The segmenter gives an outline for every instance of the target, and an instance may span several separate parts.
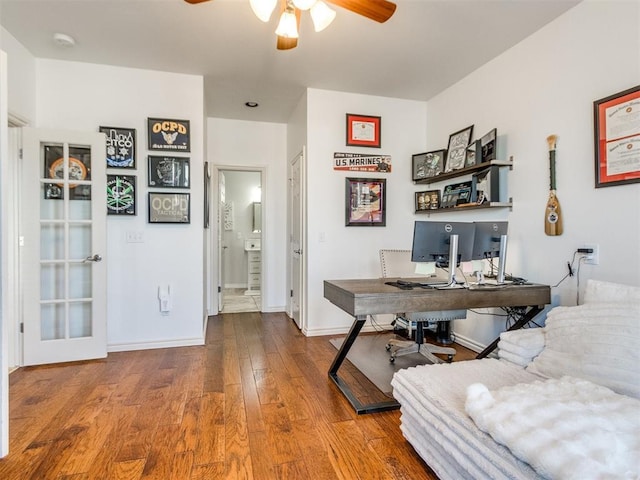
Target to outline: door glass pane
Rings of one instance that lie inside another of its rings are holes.
[[[51,265],[43,264],[41,267],[41,300],[56,300],[65,298],[65,276],[64,265],[60,264]]]
[[[87,184],[70,184],[70,191],[69,214],[69,220],[91,220],[91,190],[92,186]]]
[[[69,180],[91,180],[91,151],[90,147],[82,146],[70,146],[69,151],[70,162],[69,169]]]
[[[85,263],[81,264],[70,264],[69,269],[69,299],[91,298],[92,292],[91,278],[92,267],[92,263]]]
[[[65,338],[65,323],[64,319],[65,315],[65,308],[63,304],[43,304],[41,307],[41,340],[56,340]]]
[[[87,224],[79,224],[73,225],[72,223],[69,227],[69,255],[70,259],[81,260],[91,255],[91,225]]]
[[[64,196],[64,190],[62,184],[50,183],[41,183],[40,202],[40,218],[46,220],[60,220],[64,218],[64,204],[63,200]]]
[[[64,226],[59,224],[42,224],[41,229],[40,242],[41,260],[64,260]]]
[[[69,338],[75,338],[90,337],[92,334],[91,328],[92,324],[91,317],[91,302],[78,302],[69,304]]]

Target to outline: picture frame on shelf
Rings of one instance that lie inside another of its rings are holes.
[[[444,171],[444,165],[447,151],[443,149],[412,155],[412,177],[413,181],[418,181],[427,178],[435,177]]]
[[[149,155],[148,158],[148,186],[159,188],[190,188],[190,157],[158,156]]]
[[[136,216],[136,177],[132,175],[127,175],[111,174],[107,176],[107,215],[113,215]]]
[[[190,193],[148,192],[148,223],[167,223],[190,224]]]
[[[486,134],[480,138],[479,143],[480,141],[481,155],[477,163],[488,162],[497,158],[497,130],[495,127]]]
[[[462,204],[471,203],[473,185],[472,180],[446,185],[442,193],[442,200],[439,208],[452,208]]]
[[[475,173],[472,176],[472,196],[471,201],[479,205],[491,202],[500,202],[500,183],[499,166],[493,165]]]
[[[445,172],[449,172],[463,168],[465,165],[467,148],[470,144],[473,132],[473,125],[472,125],[450,135],[447,150],[447,157],[445,169]]]
[[[416,213],[431,210],[436,210],[440,208],[440,190],[430,190],[426,191],[415,192],[415,201],[414,199],[415,211]]]
[[[479,141],[472,142],[467,148],[466,151],[465,163],[464,166],[465,168],[474,166],[480,162],[480,157],[477,152],[481,152],[480,145]]]
[[[366,178],[345,178],[345,226],[386,226],[386,179]]]
[[[597,100],[593,102],[594,116],[595,187],[599,188],[640,182],[640,123],[638,117],[640,110],[640,85],[631,88]]]
[[[346,146],[357,146],[379,148],[381,147],[381,116],[375,116],[346,113]]]
[[[106,135],[106,164],[107,168],[136,169],[136,129],[131,128],[100,126],[98,131]]]

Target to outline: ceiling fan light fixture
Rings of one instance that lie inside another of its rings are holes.
[[[291,8],[287,7],[283,12],[280,19],[279,23],[275,32],[278,36],[286,38],[298,38],[297,24],[297,20],[295,14]]]
[[[313,22],[315,31],[319,32],[323,30],[330,25],[336,16],[336,12],[328,6],[324,1],[318,0],[311,8],[310,14]]]
[[[301,10],[308,10],[313,7],[313,5],[318,1],[316,0],[293,0],[293,3],[295,7]]]
[[[269,21],[272,14],[277,4],[277,0],[250,0],[250,5],[254,13],[259,19],[265,23]]]

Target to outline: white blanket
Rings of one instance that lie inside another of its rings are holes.
[[[617,394],[607,388],[576,378],[564,377],[501,388],[491,393],[482,383],[468,386],[465,409],[480,429],[488,433],[498,442],[508,447],[516,457],[528,463],[542,476],[552,479],[607,479],[640,479],[640,400]]]

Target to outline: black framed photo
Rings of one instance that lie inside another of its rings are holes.
[[[415,192],[415,213],[429,210],[435,210],[440,208],[440,190],[431,190],[427,191]]]
[[[190,188],[190,159],[187,157],[149,156],[148,157],[148,186],[152,187],[175,188]]]
[[[497,159],[496,153],[497,129],[495,128],[480,138],[481,152],[481,156],[478,160],[478,163],[491,161]]]
[[[190,193],[184,193],[148,192],[148,223],[177,223],[186,224],[190,223]]]
[[[136,130],[128,128],[100,126],[99,131],[106,134],[106,164],[107,168],[123,168],[136,169]]]
[[[445,172],[449,172],[463,168],[465,166],[467,147],[470,145],[473,131],[473,125],[472,125],[450,135],[447,151],[447,156]]]
[[[412,173],[413,181],[418,181],[427,178],[434,177],[443,172],[446,154],[446,150],[442,149],[429,152],[412,155]]]
[[[475,166],[480,161],[479,156],[477,152],[481,151],[479,145],[479,141],[477,141],[472,143],[467,147],[466,151],[465,162],[464,166],[467,167]]]
[[[127,175],[107,175],[107,215],[121,215],[136,216],[136,177]]]
[[[471,200],[479,204],[487,202],[496,202],[500,201],[500,185],[499,166],[493,165],[486,168],[472,175],[473,188]]]
[[[473,181],[467,181],[459,183],[447,185],[443,190],[440,208],[451,208],[463,204],[470,203],[472,198]]]
[[[346,178],[345,199],[345,226],[386,226],[386,179],[362,178]]]
[[[179,152],[190,152],[190,120],[165,119],[159,118],[148,118],[147,126],[148,132],[148,149],[153,150]]]

